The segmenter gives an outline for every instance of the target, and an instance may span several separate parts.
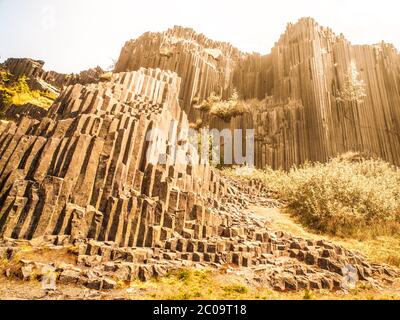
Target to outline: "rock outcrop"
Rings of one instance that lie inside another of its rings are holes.
[[[144,280],[165,274],[168,270],[187,266],[250,269],[265,279],[275,290],[340,289],[344,287],[346,273],[353,272],[355,277],[372,283],[399,274],[386,266],[371,264],[361,255],[324,241],[308,240],[270,229],[267,220],[256,216],[247,210],[250,204],[269,203],[267,190],[259,183],[229,180],[201,159],[189,135],[190,117],[202,115],[192,108],[193,101],[205,98],[214,90],[227,97],[237,87],[246,98],[265,98],[262,107],[226,122],[203,114],[211,127],[255,128],[257,133],[256,160],[258,166],[286,167],[309,160],[324,160],[331,154],[353,148],[368,149],[395,163],[399,160],[398,140],[382,128],[397,130],[399,123],[398,84],[398,56],[392,47],[353,47],[342,38],[306,19],[290,27],[269,56],[243,54],[228,44],[212,42],[188,29],[175,28],[163,34],[147,34],[136,41],[127,43],[114,72],[106,81],[66,84],[57,100],[41,119],[23,117],[16,122],[0,122],[0,258],[11,259],[26,244],[49,250],[70,250],[73,243],[76,265],[53,265],[61,282],[83,284],[90,288],[113,288],[116,283],[111,278],[123,281]],[[341,90],[345,70],[353,57],[367,85],[367,97],[363,103],[336,102],[337,90]],[[24,279],[45,266],[24,259],[17,270],[7,270],[7,275],[16,275]],[[20,73],[41,78],[42,62],[30,61]]]
[[[2,109],[2,116],[4,119],[8,119],[14,121],[20,119],[24,117],[28,117],[34,119],[39,120],[43,119],[46,115],[46,111],[45,109],[32,104],[28,104],[17,106],[12,106],[6,109]]]
[[[30,87],[34,90],[44,90],[49,89],[51,92],[54,88],[59,90],[64,86],[76,84],[86,84],[98,82],[103,74],[106,73],[99,67],[97,67],[83,71],[78,74],[63,74],[53,71],[46,71],[43,69],[45,62],[40,60],[36,60],[28,58],[9,58],[4,62],[4,66],[15,76],[26,76],[29,80]]]
[[[48,112],[46,117],[39,121],[23,118],[18,124],[10,123],[1,134],[1,205],[0,236],[29,239],[46,234],[72,234],[76,228],[84,239],[89,235],[94,239],[115,241],[122,244],[142,243],[153,238],[155,242],[162,232],[175,232],[171,221],[170,231],[162,230],[163,210],[171,207],[173,213],[178,207],[179,192],[171,190],[174,186],[183,191],[195,192],[190,199],[194,206],[194,197],[200,193],[199,186],[220,195],[220,185],[218,176],[211,174],[210,168],[176,163],[176,157],[185,157],[193,150],[182,148],[178,151],[173,147],[175,143],[186,144],[185,136],[179,136],[188,123],[179,107],[177,97],[180,79],[175,75],[155,70],[141,70],[137,72],[115,74],[110,82],[85,86],[77,85],[67,87]],[[155,148],[146,141],[146,133],[153,128],[169,130],[170,126],[174,130],[171,134],[172,139],[181,139],[177,142],[168,141],[168,151],[157,148],[155,157],[162,155],[166,159],[164,167],[147,163],[147,149]],[[156,203],[150,199],[158,196],[175,202],[165,204],[167,208],[157,208],[159,217],[155,217]],[[148,219],[160,219],[160,228],[144,229],[140,227]],[[180,221],[180,232],[184,231],[184,221]],[[142,194],[149,199],[139,199]],[[134,218],[137,223],[132,226]],[[187,201],[186,197],[179,201]]]
[[[330,29],[321,27],[312,19],[304,18],[295,24],[290,24],[269,55],[249,54],[243,53],[228,44],[212,41],[190,29],[176,27],[163,33],[147,33],[136,40],[127,42],[116,65],[116,71],[136,70],[141,67],[161,68],[177,72],[182,78],[180,99],[192,122],[199,118],[206,124],[219,128],[255,128],[257,132],[256,163],[258,167],[268,166],[287,169],[296,164],[300,164],[307,160],[316,161],[326,161],[331,157],[350,150],[372,153],[396,165],[400,165],[400,55],[392,45],[383,43],[375,45],[352,45],[342,35],[337,36]],[[252,110],[249,115],[240,116],[229,123],[193,109],[194,104],[205,99],[213,92],[228,98],[234,88],[239,91],[243,99],[266,99],[263,110]],[[349,77],[364,84],[362,99],[341,99],[341,92],[346,91]]]
[[[70,250],[72,243],[76,249],[76,265],[54,263],[50,266],[23,259],[16,270],[6,270],[6,275],[19,277],[23,279],[42,274],[51,267],[59,273],[59,282],[80,284],[97,289],[112,289],[116,283],[111,278],[123,281],[144,280],[165,274],[169,270],[185,267],[213,267],[222,268],[227,265],[250,269],[276,290],[339,289],[345,286],[343,277],[350,264],[360,278],[373,283],[390,275],[395,277],[397,272],[384,266],[370,264],[360,255],[328,243],[309,241],[269,229],[266,220],[257,217],[245,210],[249,204],[266,199],[267,193],[260,184],[229,181],[207,164],[202,164],[195,148],[190,142],[187,134],[189,123],[178,102],[181,79],[174,73],[153,69],[141,69],[134,72],[112,74],[111,81],[83,86],[79,84],[67,87],[40,122],[24,116],[18,123],[0,123],[0,239],[0,252],[7,259],[12,258],[24,244],[48,250]],[[166,143],[160,143],[160,135],[149,134],[156,128],[166,132]]]
[[[256,54],[247,54],[241,52],[230,44],[213,41],[189,28],[176,27],[163,33],[147,33],[136,40],[128,41],[123,48],[115,68],[116,72],[136,70],[141,67],[150,68],[157,68],[174,71],[182,78],[182,85],[179,96],[185,109],[189,114],[194,111],[190,108],[194,102],[203,100],[209,97],[212,92],[228,97],[234,88],[238,89],[242,94],[244,98],[264,98],[267,92],[267,77],[270,66],[270,58]]]

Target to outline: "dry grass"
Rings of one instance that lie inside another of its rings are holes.
[[[175,272],[164,278],[149,281],[145,283],[137,282],[131,284],[130,288],[124,290],[127,292],[126,298],[131,299],[141,299],[150,300],[154,299],[169,300],[338,300],[347,300],[396,299],[400,299],[400,294],[393,288],[389,288],[379,291],[361,284],[356,288],[348,293],[340,292],[330,292],[325,290],[290,292],[283,293],[271,290],[263,286],[248,285],[242,277],[226,274],[213,270],[195,270],[183,269]]]
[[[151,280],[144,283],[139,281],[132,283],[128,292],[135,296],[139,291],[144,293],[143,299],[181,300],[200,300],[205,299],[209,300],[226,299],[246,299],[254,296],[255,291],[244,284],[243,279],[232,277],[226,278],[218,272],[210,270],[181,269],[170,273],[165,277]]]
[[[400,283],[378,290],[362,284],[349,292],[332,292],[324,290],[289,292],[284,293],[271,290],[262,285],[251,285],[247,283],[243,276],[234,275],[211,269],[205,270],[182,269],[171,273],[164,277],[144,282],[136,281],[131,283],[125,282],[120,282],[117,289],[85,297],[91,299],[112,300],[117,299],[154,300],[368,300],[376,300],[380,299],[389,300],[395,299],[400,301],[400,295],[398,289]],[[0,274],[0,298],[15,299],[35,299],[48,298],[43,295],[43,288],[39,281],[23,281],[5,278]],[[82,299],[85,289],[75,285],[60,285],[54,298]]]
[[[232,169],[228,170],[227,174],[246,179],[257,179],[263,182],[265,186],[274,192],[276,196],[284,202],[286,210],[292,214],[299,222],[315,231],[341,237],[351,237],[363,240],[370,239],[380,236],[395,236],[400,234],[400,170],[384,161],[376,159],[360,159],[354,154],[332,159],[328,164],[306,164],[300,167],[296,167],[288,172],[276,171],[269,169],[262,171],[255,170],[251,174],[247,173],[243,175]]]
[[[260,108],[264,105],[264,102],[256,99],[248,100],[243,100],[239,99],[239,94],[235,89],[231,96],[228,100],[222,100],[222,98],[214,93],[212,93],[208,99],[204,100],[201,104],[196,106],[195,108],[202,111],[207,112],[211,115],[218,117],[224,120],[224,121],[228,121],[232,118],[249,112],[252,110]]]
[[[293,215],[285,211],[274,208],[270,208],[252,207],[251,209],[257,216],[266,217],[271,221],[273,229],[281,230],[302,238],[318,240],[324,239],[342,246],[350,250],[355,250],[361,253],[368,258],[371,262],[381,264],[388,264],[400,268],[400,236],[380,236],[373,238],[361,240],[349,237],[345,238],[319,233],[298,223]]]
[[[14,279],[9,279],[0,275],[0,299],[81,299],[85,297],[85,299],[112,300],[119,299],[146,300],[172,298],[183,299],[188,297],[179,290],[172,291],[175,284],[182,285],[177,281],[173,281],[166,283],[160,281],[156,282],[132,284],[131,286],[118,289],[97,294],[89,295],[87,291],[78,286],[70,285],[61,285],[57,287],[57,292],[51,297],[46,297],[41,283],[36,281],[22,281]],[[264,288],[256,289],[249,289],[249,292],[245,294],[235,294],[237,300],[400,300],[399,292],[392,289],[385,289],[379,292],[362,284],[348,293],[338,292],[329,292],[325,290],[311,291],[305,291],[285,293],[275,292]],[[205,295],[201,295],[209,289],[200,286],[200,295],[197,299],[193,297],[189,300],[201,299],[208,300],[222,300],[231,298],[223,290],[219,290],[211,296]],[[213,292],[215,288],[222,288],[226,280],[219,275],[211,273],[208,284]]]
[[[0,273],[4,272],[6,269],[17,270],[19,267],[21,260],[32,261],[42,263],[50,263],[54,262],[71,264],[76,266],[77,260],[77,255],[75,252],[75,247],[68,247],[55,250],[46,247],[40,248],[35,248],[31,246],[27,245],[23,245],[18,247],[19,251],[10,259],[2,258],[0,260]]]
[[[389,264],[400,268],[400,222],[399,218],[400,198],[400,170],[379,159],[366,158],[359,154],[349,153],[332,160],[326,164],[307,164],[298,168],[294,168],[289,172],[278,171],[268,168],[264,171],[256,170],[252,171],[231,169],[224,171],[229,175],[242,179],[256,179],[263,182],[284,204],[280,210],[260,208],[255,209],[256,213],[270,217],[276,228],[304,238],[321,239],[326,239],[341,245],[349,249],[361,252],[372,262]]]
[[[21,251],[16,254],[16,258],[19,260],[23,259],[42,263],[61,262],[74,265],[77,263],[77,255],[69,248],[64,248],[55,250],[47,248],[33,248],[30,250]]]

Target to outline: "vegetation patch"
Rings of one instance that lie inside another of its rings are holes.
[[[242,100],[239,98],[239,94],[237,90],[234,90],[231,96],[228,100],[223,100],[221,96],[219,96],[214,93],[211,94],[210,97],[195,107],[195,108],[204,112],[208,112],[209,114],[220,118],[227,122],[232,118],[247,113],[256,108],[260,108],[263,104],[263,102],[256,99],[248,100]]]
[[[227,174],[246,179],[257,179],[263,182],[276,196],[284,202],[286,209],[304,225],[316,231],[342,237],[352,237],[366,239],[381,236],[394,236],[399,235],[400,229],[400,169],[389,164],[379,159],[364,158],[354,153],[349,153],[343,156],[338,157],[325,164],[317,163],[307,163],[299,167],[294,167],[288,172],[276,171],[269,168],[265,170],[239,170],[229,169],[225,171]]]
[[[146,282],[137,281],[130,284],[130,287],[123,290],[126,294],[125,299],[188,300],[290,300],[295,300],[354,299],[365,299],[371,297],[374,299],[399,299],[398,291],[392,292],[391,287],[384,293],[380,293],[377,289],[360,287],[358,291],[357,290],[347,293],[339,291],[336,292],[325,290],[282,292],[274,291],[264,285],[250,284],[245,284],[239,277],[213,270],[193,270],[181,269],[169,273],[166,277],[154,278]],[[398,287],[396,282],[395,287]]]
[[[363,80],[359,80],[359,73],[355,61],[351,61],[350,65],[345,76],[343,88],[338,94],[337,99],[338,102],[346,102],[353,103],[351,102],[359,103],[363,103],[365,98],[367,97],[366,90],[366,86]]]
[[[0,103],[1,111],[3,112],[12,106],[21,106],[25,105],[30,104],[40,107],[44,109],[48,109],[52,105],[54,101],[57,97],[53,92],[47,91],[31,90],[27,82],[27,78],[24,76],[17,78],[13,77],[9,72],[0,69]]]
[[[245,294],[249,291],[247,287],[242,285],[230,285],[228,286],[224,286],[223,289],[226,293],[230,293]]]

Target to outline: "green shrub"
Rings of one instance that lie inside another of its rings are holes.
[[[312,291],[308,290],[305,290],[303,298],[305,300],[314,300],[315,298],[315,296]]]
[[[192,273],[191,270],[187,269],[180,269],[176,271],[176,276],[178,280],[183,281],[187,281],[192,277]]]
[[[9,82],[11,78],[11,74],[9,72],[0,70],[0,84],[8,83]]]

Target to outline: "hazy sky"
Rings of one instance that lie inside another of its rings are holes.
[[[400,6],[398,0],[219,0],[46,0],[0,0],[0,59],[11,57],[30,57],[47,61],[44,69],[62,72],[76,72],[98,65],[105,67],[109,66],[113,58],[117,58],[125,41],[139,36],[146,31],[163,31],[174,25],[181,25],[191,27],[215,40],[228,41],[242,50],[268,53],[285,29],[287,22],[295,22],[302,16],[312,16],[322,25],[331,27],[336,33],[344,33],[349,40],[356,44],[367,44],[376,43],[382,40],[395,44],[400,50]]]

